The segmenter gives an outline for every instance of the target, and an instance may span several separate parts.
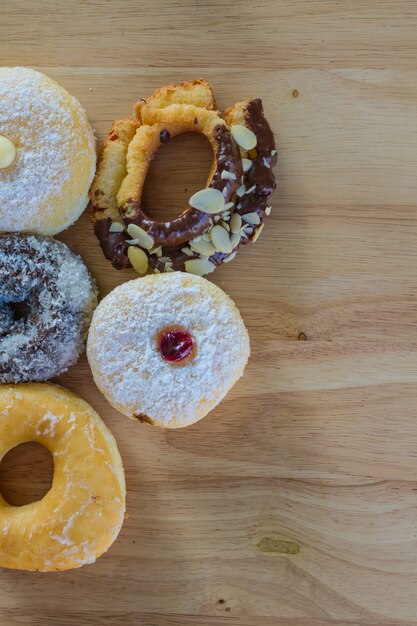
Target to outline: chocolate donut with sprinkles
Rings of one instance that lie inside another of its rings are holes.
[[[47,380],[62,373],[75,363],[84,347],[88,328],[97,300],[97,291],[95,283],[81,258],[69,250],[65,244],[48,237],[29,235],[9,234],[0,236],[0,383],[15,383]]]
[[[131,266],[140,274],[169,272],[178,270],[200,275],[210,274],[220,264],[229,262],[234,258],[241,243],[255,242],[264,228],[264,217],[270,214],[269,198],[276,186],[273,171],[277,158],[273,134],[264,114],[261,99],[240,102],[226,110],[224,120],[218,111],[209,82],[202,80],[194,80],[157,89],[149,98],[138,103],[133,117],[115,122],[106,140],[96,176],[90,192],[95,232],[105,255],[118,270]],[[191,131],[204,134],[211,143],[214,157],[206,188],[199,191],[190,198],[188,208],[174,220],[162,222],[151,219],[143,210],[141,196],[150,161],[159,147],[178,134]]]

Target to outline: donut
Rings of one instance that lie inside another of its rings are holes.
[[[209,274],[219,265],[234,258],[240,244],[257,240],[263,228],[265,216],[270,214],[269,197],[275,188],[274,168],[277,158],[273,134],[263,112],[262,102],[258,99],[239,102],[226,111],[224,120],[216,109],[216,105],[209,82],[202,80],[195,80],[161,88],[135,106],[133,118],[115,121],[104,144],[96,176],[90,192],[95,232],[105,255],[118,270],[131,266],[140,274],[170,272],[177,270],[199,275]],[[151,219],[142,208],[141,196],[150,162],[158,148],[172,137],[185,132],[197,132],[206,136],[211,143],[214,157],[206,188],[199,191],[190,198],[188,207],[174,220],[163,222]]]
[[[248,334],[239,312],[233,302],[221,289],[202,277],[182,272],[151,274],[125,283],[115,289],[101,301],[93,316],[87,343],[87,355],[96,385],[112,406],[128,417],[166,428],[178,428],[187,426],[200,420],[220,402],[242,374],[250,353]]]
[[[122,461],[113,436],[95,411],[83,399],[58,386],[39,383],[0,386],[0,458],[17,445],[29,441],[36,441],[48,449],[54,458],[54,475],[51,489],[41,500],[20,507],[10,506],[0,495],[0,566],[15,569],[49,571],[73,569],[94,561],[107,550],[117,537],[123,523],[125,510],[125,483]]]
[[[83,261],[64,244],[51,238],[33,235],[7,234],[0,236],[0,383],[14,383],[46,380],[62,373],[75,363],[84,347],[87,331],[93,311],[97,303],[97,288]]]
[[[0,67],[0,230],[4,232],[32,232],[45,235],[53,235],[63,230],[76,221],[88,204],[88,191],[94,175],[96,162],[94,134],[84,111],[78,101],[52,79],[32,69],[20,67]]]

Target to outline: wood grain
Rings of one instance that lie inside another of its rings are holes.
[[[261,96],[280,145],[279,190],[273,201],[273,213],[257,245],[243,249],[236,260],[215,273],[212,279],[235,299],[249,328],[253,352],[245,376],[216,410],[202,422],[182,431],[163,431],[129,421],[112,410],[94,386],[85,357],[59,381],[93,404],[116,436],[125,464],[128,489],[128,516],[117,543],[93,566],[54,575],[0,571],[0,624],[55,626],[132,624],[143,626],[417,626],[417,301],[417,130],[417,6],[414,0],[294,0],[229,3],[204,0],[84,1],[16,0],[0,6],[0,64],[32,65],[52,75],[82,101],[101,140],[114,118],[127,116],[136,100],[168,82],[203,76],[212,82],[220,108],[251,95]],[[174,214],[204,179],[210,152],[203,141],[185,136],[160,150],[148,180],[144,199],[151,214]],[[134,273],[116,271],[104,260],[86,214],[60,238],[82,256],[97,279],[102,296]],[[11,500],[32,497],[47,484],[48,473],[34,447],[16,455],[0,472],[1,488]],[[264,539],[290,542],[300,548],[296,554],[262,552],[258,544]]]

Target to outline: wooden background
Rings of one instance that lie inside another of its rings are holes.
[[[417,3],[413,0],[243,0],[229,3],[205,0],[3,1],[0,6],[0,65],[33,65],[59,81],[82,102],[101,140],[115,117],[128,115],[134,102],[158,86],[188,78],[205,77],[212,82],[221,108],[248,96],[261,96],[279,143],[279,190],[272,201],[273,213],[259,242],[212,276],[234,298],[252,335],[252,356],[245,376],[216,411],[198,424],[183,431],[164,431],[132,422],[113,411],[94,386],[85,358],[60,380],[94,405],[115,434],[125,463],[128,491],[128,517],[117,543],[94,565],[67,573],[45,574],[0,571],[0,625],[85,626],[336,626],[417,625],[417,208]],[[183,137],[160,150],[145,191],[149,211],[173,214],[204,181],[210,155],[203,139]],[[9,501],[24,502],[47,484],[44,459],[30,446],[2,463],[1,486]],[[82,255],[98,280],[102,296],[134,273],[114,271],[102,256],[87,214],[61,238]]]

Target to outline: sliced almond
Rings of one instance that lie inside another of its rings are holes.
[[[242,224],[242,219],[239,213],[234,213],[231,218],[230,222],[231,232],[233,233],[237,233],[240,231]]]
[[[226,180],[236,180],[236,175],[232,172],[226,171],[228,170],[223,170],[221,173],[221,179]]]
[[[256,242],[260,235],[265,225],[266,224],[261,224],[254,232],[252,240],[254,242]]]
[[[149,254],[155,254],[158,258],[162,256],[162,248],[160,245],[159,247],[152,249],[149,252]]]
[[[139,244],[139,240],[137,239],[129,239],[131,240],[126,240],[126,243],[129,245],[137,245]]]
[[[154,241],[153,237],[148,234],[144,229],[135,224],[129,224],[127,228],[127,232],[133,239],[137,239],[140,246],[148,250],[152,249],[154,245]]]
[[[170,257],[166,256],[161,256],[159,259],[160,262],[162,263],[166,263],[171,261]]]
[[[268,217],[271,213],[272,208],[271,206],[267,206],[265,209],[265,213]]]
[[[0,135],[0,169],[5,169],[9,167],[13,163],[15,159],[17,154],[16,147],[12,141],[8,138],[3,135]]]
[[[223,263],[227,263],[233,260],[236,256],[237,252],[235,251],[227,257],[223,259]]]
[[[196,242],[193,240],[189,242],[190,248],[196,253],[208,257],[215,253],[215,248],[211,242],[204,239],[200,239],[200,240]]]
[[[276,155],[276,151],[274,148],[272,151],[271,149],[271,154],[272,156]]]
[[[220,225],[224,228],[229,232],[230,232],[230,228],[229,223],[228,225],[226,221],[222,221],[221,223],[220,221]]]
[[[239,244],[241,239],[241,233],[239,232],[235,233],[233,233],[230,238],[232,249],[236,248]]]
[[[211,240],[216,250],[223,253],[232,253],[232,247],[229,235],[227,231],[223,227],[219,225],[215,225],[210,231]]]
[[[194,208],[209,214],[215,214],[224,210],[225,203],[223,194],[219,190],[212,188],[205,188],[192,196],[189,201],[190,206]]]
[[[239,197],[243,197],[245,195],[246,191],[246,187],[243,183],[242,185],[240,185],[236,192],[237,196]]]
[[[250,159],[244,158],[242,158],[242,164],[243,172],[245,173],[250,170],[253,164],[253,163]]]
[[[232,125],[231,129],[231,133],[237,144],[242,148],[246,150],[250,150],[254,148],[257,144],[257,138],[254,132],[245,126],[241,125]]]
[[[269,162],[266,157],[263,157],[263,163],[265,167],[270,168],[271,166]]]
[[[255,192],[256,186],[257,185],[253,185],[251,188],[246,191],[246,195],[252,193],[254,190]]]
[[[124,224],[123,224],[119,222],[114,222],[110,225],[109,230],[109,232],[113,233],[122,232],[125,230]]]
[[[224,210],[227,211],[234,207],[234,203],[232,202],[228,202],[230,203],[226,203],[224,207]]]
[[[260,219],[259,215],[255,212],[251,212],[253,213],[249,213],[242,215],[242,220],[247,223],[252,225],[256,225],[260,223]]]
[[[187,256],[193,256],[193,252],[189,247],[185,247],[181,249],[181,252]]]
[[[208,274],[214,271],[215,267],[213,263],[206,259],[192,259],[185,261],[185,270],[189,273],[201,276]]]
[[[146,274],[148,267],[148,257],[146,253],[141,248],[133,247],[129,247],[127,251],[128,257],[131,264],[134,269],[137,273],[142,275]]]

